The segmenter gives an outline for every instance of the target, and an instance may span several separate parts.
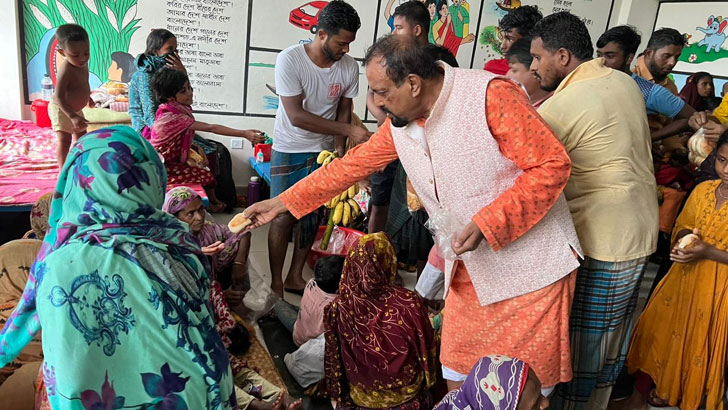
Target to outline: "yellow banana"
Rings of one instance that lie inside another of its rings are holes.
[[[336,206],[333,212],[334,212],[333,217],[332,219],[334,224],[338,224],[341,223],[343,215],[343,205],[345,205],[341,202],[339,202]]]
[[[321,165],[324,166],[332,162],[335,157],[334,155],[330,155],[324,159]]]
[[[349,226],[350,223],[352,218],[351,215],[351,208],[348,202],[343,202],[343,211],[342,222],[344,226]]]
[[[331,200],[330,204],[330,208],[332,209],[336,208],[336,207],[340,201],[338,194],[337,196],[333,197]]]
[[[348,197],[350,198],[354,198],[358,191],[358,184],[355,184],[348,188]]]
[[[345,190],[345,191],[341,193],[340,198],[341,201],[346,201],[348,198],[348,190]]]
[[[324,206],[327,208],[330,208],[331,206],[331,200],[330,200],[326,202],[325,202]]]
[[[348,202],[351,208],[353,217],[355,218],[359,216],[361,210],[357,202],[353,199],[348,199],[347,203]]]
[[[316,162],[318,163],[316,164],[322,164],[326,158],[330,157],[333,154],[325,149],[318,154]]]

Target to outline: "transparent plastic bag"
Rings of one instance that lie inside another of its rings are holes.
[[[249,323],[255,323],[255,321],[270,311],[275,303],[281,299],[272,290],[264,277],[257,272],[249,261],[248,263],[248,276],[250,280],[250,288],[246,293],[243,299],[243,304],[247,310],[243,316],[244,320]]]
[[[440,209],[433,212],[429,212],[429,219],[424,226],[434,235],[434,242],[440,256],[449,261],[461,260],[466,261],[470,259],[470,253],[466,252],[458,256],[452,248],[452,242],[462,231],[464,227],[447,209]]]

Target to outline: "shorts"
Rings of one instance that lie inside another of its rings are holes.
[[[390,202],[392,188],[399,164],[399,160],[395,160],[386,167],[383,171],[375,173],[370,176],[371,192],[371,206],[388,206]]]
[[[74,127],[72,122],[70,118],[61,110],[60,105],[59,107],[52,98],[48,105],[48,114],[50,118],[52,126],[52,130],[56,132],[63,132],[71,134],[74,134]],[[82,111],[77,112],[77,114],[85,118]]]

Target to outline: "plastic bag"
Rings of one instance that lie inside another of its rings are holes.
[[[243,303],[248,311],[243,317],[246,322],[253,323],[258,319],[270,311],[275,303],[281,299],[272,290],[266,280],[254,268],[250,262],[248,262],[248,276],[250,280],[250,288],[246,293],[243,299]]]
[[[452,242],[461,232],[464,227],[450,212],[444,209],[429,212],[429,219],[424,226],[434,235],[434,242],[440,256],[449,261],[461,260],[466,261],[470,259],[470,253],[466,252],[458,256],[452,248]]]

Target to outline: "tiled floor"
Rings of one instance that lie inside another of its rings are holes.
[[[249,259],[251,267],[249,271],[251,283],[251,288],[261,294],[266,294],[270,292],[269,288],[271,279],[268,257],[268,249],[267,240],[269,227],[267,225],[253,231]],[[405,287],[413,289],[416,283],[416,274],[403,271],[400,271]],[[231,220],[235,213],[229,214],[214,214],[213,218],[217,223],[226,224]],[[296,305],[300,304],[301,296],[286,292],[285,297],[286,301]],[[287,274],[290,264],[291,257],[293,249],[290,243],[283,271],[284,279]],[[306,265],[303,274],[304,279],[309,281],[313,276],[313,271]],[[265,347],[265,342],[259,328],[255,323],[256,335],[261,342]],[[236,209],[235,212],[241,212],[243,209]]]

